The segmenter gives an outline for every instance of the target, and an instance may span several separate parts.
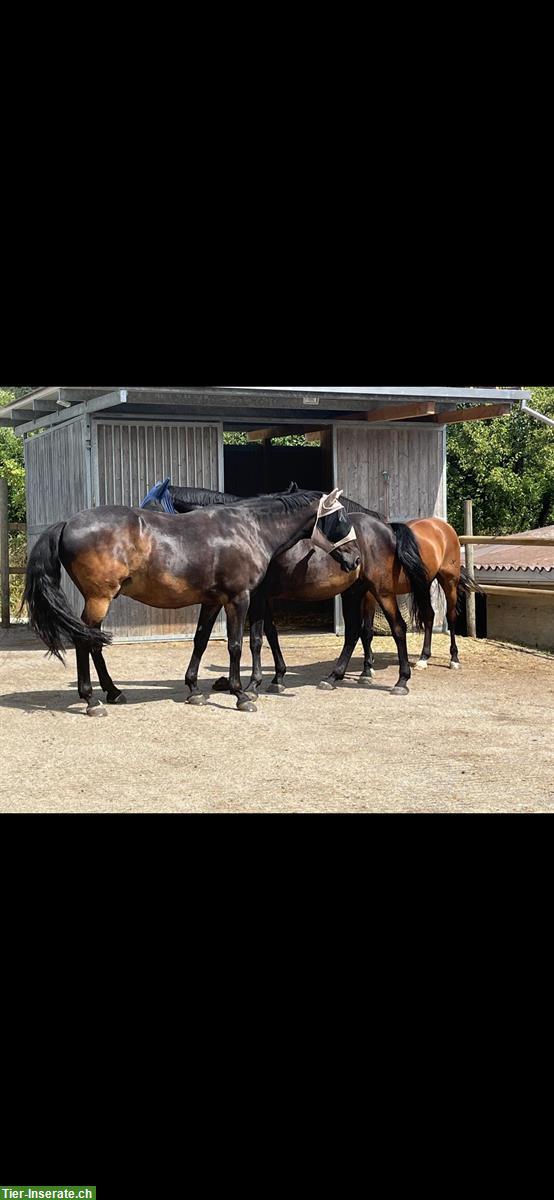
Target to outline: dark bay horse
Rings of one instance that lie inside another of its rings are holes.
[[[89,716],[104,712],[101,705],[93,699],[89,655],[93,660],[109,704],[125,703],[123,695],[110,678],[102,651],[111,639],[100,630],[113,600],[121,594],[156,608],[177,609],[202,603],[203,619],[197,635],[199,649],[206,647],[218,613],[224,607],[227,615],[230,662],[230,687],[240,711],[255,711],[252,701],[242,690],[240,671],[245,619],[252,601],[251,620],[258,621],[257,595],[273,558],[314,533],[319,525],[322,492],[302,492],[260,498],[251,504],[199,509],[186,516],[171,516],[148,510],[108,507],[83,512],[43,533],[32,551],[28,563],[24,601],[28,607],[31,624],[53,654],[62,659],[65,638],[76,648],[79,694],[87,703]],[[74,616],[60,587],[62,564],[86,601],[81,621]],[[188,680],[191,687],[190,704],[205,702],[192,672]],[[356,548],[342,551],[344,568],[354,566],[360,559]],[[336,502],[337,490],[326,501]]]
[[[398,649],[400,673],[393,695],[407,695],[411,671],[407,647],[407,627],[398,607],[396,589],[400,578],[410,580],[408,589],[414,597],[414,615],[417,626],[423,627],[430,606],[430,584],[414,535],[407,525],[396,525],[394,531],[378,516],[342,496],[341,501],[354,529],[361,559],[361,566],[349,575],[335,556],[323,553],[310,542],[302,541],[273,560],[262,589],[266,603],[264,629],[274,656],[276,675],[268,691],[282,694],[286,668],[271,610],[271,600],[329,600],[342,595],[346,634],[343,653],[330,677],[321,684],[322,689],[334,689],[343,678],[359,638],[362,624],[362,605],[365,595],[369,596],[383,608]],[[247,691],[256,696],[263,680],[261,664],[262,632],[259,623],[251,619],[252,678]],[[177,511],[190,511],[205,502],[205,493],[196,489],[168,488]],[[215,685],[216,690],[227,691],[230,684],[224,678]],[[210,612],[203,609],[199,625],[203,631]],[[221,503],[235,504],[236,500],[221,493]],[[362,684],[371,683],[371,675],[364,672],[360,680]],[[242,500],[241,507],[257,502]],[[197,650],[192,662],[196,671]]]

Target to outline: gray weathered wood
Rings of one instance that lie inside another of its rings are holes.
[[[66,520],[90,506],[91,501],[87,486],[85,447],[85,421],[81,419],[55,427],[39,435],[24,440],[27,487],[28,553],[30,553],[40,534],[53,525]],[[63,587],[74,610],[80,615],[83,609],[83,599],[66,574],[62,572]]]
[[[93,488],[96,504],[138,507],[147,492],[156,482],[169,477],[174,485],[207,488],[211,490],[223,490],[224,483],[220,468],[220,446],[224,440],[220,424],[164,423],[97,419],[93,425]],[[114,604],[105,626],[118,641],[166,638],[194,638],[199,609],[195,608],[175,611],[154,610],[122,596]],[[225,636],[225,622],[220,618],[214,636]]]
[[[366,426],[340,423],[335,425],[335,486],[341,487],[347,496],[368,508],[386,515],[389,505],[391,521],[407,521],[432,517],[447,519],[445,477],[445,441],[443,432],[432,425],[388,428],[377,428],[370,423]],[[445,604],[442,591],[435,585],[433,596],[437,629],[445,629]],[[337,607],[337,633],[344,633],[341,603]]]

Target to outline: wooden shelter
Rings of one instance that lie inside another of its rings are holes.
[[[45,528],[89,507],[107,504],[138,505],[153,483],[169,475],[175,484],[230,490],[242,495],[285,488],[293,478],[303,487],[342,488],[347,495],[393,520],[434,515],[446,518],[446,429],[451,422],[488,419],[505,414],[525,394],[517,389],[430,387],[252,387],[198,386],[190,387],[42,387],[0,411],[0,424],[12,426],[25,440],[29,537],[30,545]],[[161,613],[122,598],[113,608],[109,626],[119,640],[190,638],[195,628],[196,612]],[[294,448],[276,445],[274,440],[289,434],[306,434],[307,445]],[[224,433],[246,432],[248,445],[228,445]]]

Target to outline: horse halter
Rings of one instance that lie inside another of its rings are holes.
[[[331,554],[343,546],[356,541],[356,533],[352,526],[346,536],[336,543],[330,541],[319,527],[320,521],[344,509],[344,505],[340,504],[340,498],[344,493],[336,488],[331,494],[323,496],[319,506],[314,529],[311,539],[312,543],[326,553]]]

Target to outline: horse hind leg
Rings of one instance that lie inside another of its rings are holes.
[[[91,654],[97,671],[101,687],[107,695],[108,704],[125,703],[125,699],[116,687],[109,675],[102,651],[91,651],[79,645],[76,650],[79,695],[87,704],[87,715],[94,717],[103,717],[107,715],[104,705],[94,697],[90,673],[90,658]],[[82,616],[83,623],[92,628],[100,629],[109,609],[111,600],[89,599],[86,603]]]
[[[285,687],[284,682],[287,672],[287,666],[283,656],[275,623],[271,604],[268,600],[266,604],[265,633],[274,658],[275,672],[274,678],[268,689],[269,694],[280,695],[285,693]]]
[[[107,715],[107,711],[102,703],[94,697],[90,668],[90,653],[88,647],[76,645],[77,676],[79,697],[86,703],[87,707],[86,711],[88,716],[95,717],[103,717]]]
[[[359,679],[359,684],[363,686],[371,686],[372,682],[376,675],[375,668],[375,661],[373,653],[373,647],[374,629],[376,609],[375,601],[369,592],[364,601],[362,628],[361,634],[364,651],[364,666],[362,674]]]
[[[451,646],[450,648],[451,660],[450,666],[452,670],[460,670],[461,666],[458,647],[456,639],[456,631],[458,615],[458,594],[459,582],[450,577],[438,577],[445,594],[447,605],[447,613],[449,630],[451,635]]]
[[[435,612],[432,606],[430,597],[429,602],[425,616],[425,635],[424,644],[420,659],[415,665],[416,670],[422,670],[427,669],[430,660],[432,656],[432,642],[435,617]]]
[[[106,692],[107,704],[127,704],[126,698],[115,684],[109,673],[102,650],[92,650],[92,659],[95,665],[98,678],[103,692]],[[85,625],[90,625],[90,629],[101,629],[104,621],[107,617],[112,599],[96,599],[86,601],[83,618]],[[106,716],[106,711],[100,701],[92,701],[88,709],[89,716]]]

